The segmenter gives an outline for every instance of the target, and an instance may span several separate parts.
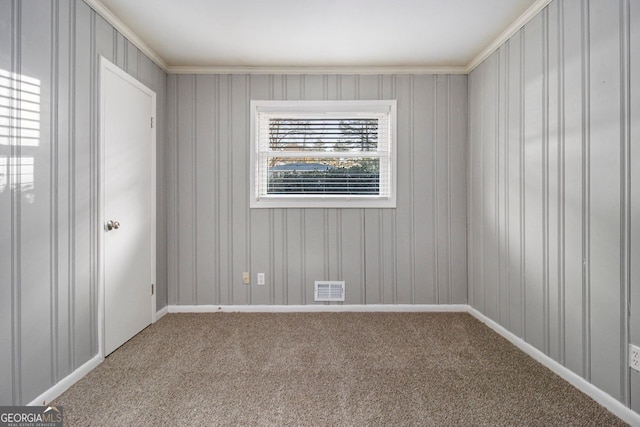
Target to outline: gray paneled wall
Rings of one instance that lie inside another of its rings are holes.
[[[0,70],[4,75],[0,96],[3,120],[0,125],[0,405],[27,403],[97,354],[97,283],[96,270],[97,196],[97,139],[98,59],[101,54],[116,63],[154,90],[158,96],[158,124],[164,124],[166,74],[80,0],[27,1],[3,0],[0,4]],[[166,304],[166,248],[164,192],[160,191],[158,201],[158,309]],[[158,188],[164,188],[164,128],[158,127]],[[5,106],[14,98],[24,102],[11,113]],[[22,87],[16,82],[23,77],[7,77],[7,73],[23,76],[31,85]],[[7,120],[7,115],[30,120],[14,124]]]
[[[346,304],[430,304],[467,303],[466,258],[466,204],[467,76],[361,75],[171,75],[168,79],[168,213],[169,304],[312,304],[314,279],[346,280]],[[249,209],[249,103],[251,99],[323,100],[328,99],[398,99],[398,209]],[[266,286],[255,286],[257,272],[266,272]],[[252,285],[242,285],[242,271],[252,272]]]
[[[469,303],[565,366],[636,410],[640,409],[640,375],[628,373],[627,350],[628,333],[635,344],[640,344],[640,223],[640,153],[631,146],[640,131],[640,3],[628,0],[555,0],[469,76],[469,190],[468,194],[469,246]],[[630,294],[634,294],[631,322],[627,315]]]
[[[625,152],[625,167],[627,172],[625,189],[627,202],[625,217],[625,225],[627,232],[626,239],[623,243],[626,248],[630,248],[627,259],[630,270],[624,271],[630,275],[630,342],[640,347],[640,166],[640,150],[638,145],[640,140],[640,5],[636,2],[628,1],[624,10],[628,15],[627,28],[630,44],[624,46],[624,50],[628,49],[629,55],[625,63],[626,71],[625,76],[629,78],[628,85],[623,88],[630,92],[629,98],[625,100],[625,127],[622,134],[629,139]],[[640,414],[640,372],[631,371],[631,408]]]

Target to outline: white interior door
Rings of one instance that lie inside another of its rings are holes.
[[[151,323],[154,305],[152,300],[155,259],[155,211],[153,207],[155,200],[155,131],[152,126],[155,109],[155,93],[103,58],[101,62],[101,127],[103,162],[102,186],[103,198],[103,247],[104,335],[104,356],[108,355]]]

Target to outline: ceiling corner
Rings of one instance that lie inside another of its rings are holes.
[[[169,70],[169,66],[166,61],[115,15],[99,0],[85,0],[83,1],[101,16],[118,31],[146,55],[161,68],[167,73]]]
[[[469,62],[465,68],[468,75],[470,73],[494,52],[514,35],[533,18],[554,0],[538,0],[532,5],[521,15],[491,43],[478,54],[474,59]]]

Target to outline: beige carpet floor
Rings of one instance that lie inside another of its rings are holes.
[[[64,406],[65,426],[256,425],[307,425],[311,426],[376,425],[463,425],[592,426],[625,425],[622,421],[466,313],[349,313],[245,314],[172,314],[166,316],[118,349],[99,366],[52,403]]]

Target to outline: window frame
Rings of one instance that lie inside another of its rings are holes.
[[[397,100],[376,100],[294,101],[250,100],[250,208],[396,208],[397,150]],[[322,116],[328,116],[332,113],[365,113],[389,113],[389,156],[382,156],[381,159],[388,159],[389,197],[361,195],[302,195],[298,194],[274,195],[259,198],[257,192],[259,166],[258,161],[258,113],[287,114],[306,114]]]

